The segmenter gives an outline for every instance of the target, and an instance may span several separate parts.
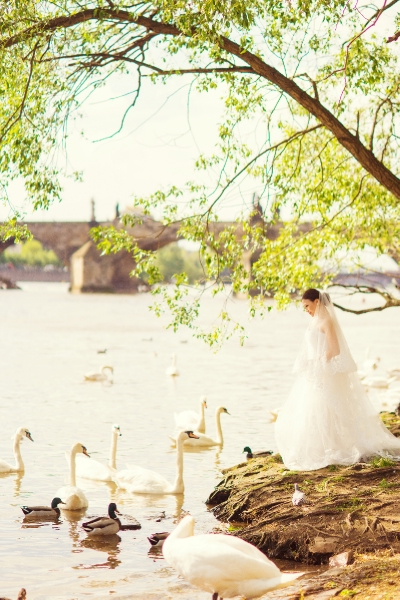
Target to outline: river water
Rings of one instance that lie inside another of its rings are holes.
[[[148,534],[171,530],[180,511],[189,511],[196,519],[196,532],[203,532],[222,527],[207,510],[204,501],[221,477],[221,469],[243,461],[242,448],[248,444],[254,449],[275,448],[274,435],[268,411],[282,405],[292,382],[291,368],[309,317],[299,309],[269,313],[264,320],[248,321],[246,301],[231,302],[231,310],[246,326],[249,338],[242,348],[236,339],[228,342],[217,355],[183,329],[176,334],[164,328],[166,321],[148,312],[149,295],[70,295],[65,284],[23,283],[23,290],[1,292],[2,320],[0,428],[0,458],[12,463],[12,436],[19,425],[30,429],[35,443],[25,439],[21,445],[26,470],[23,476],[13,474],[0,476],[0,517],[1,529],[0,594],[15,598],[21,586],[28,589],[28,599],[80,599],[125,598],[209,600],[209,596],[184,583],[159,555],[149,554]],[[141,531],[125,531],[106,542],[88,541],[77,517],[65,515],[56,523],[25,524],[19,505],[48,504],[69,477],[65,453],[76,440],[84,444],[94,459],[108,461],[111,423],[121,425],[117,462],[120,469],[128,463],[154,469],[172,481],[175,473],[175,454],[167,438],[174,428],[173,412],[190,408],[197,410],[201,395],[208,399],[207,434],[215,433],[214,408],[224,405],[232,415],[221,416],[225,442],[222,451],[215,448],[184,454],[185,497],[128,495],[111,484],[77,480],[90,502],[84,518],[106,514],[108,503],[114,500],[123,514],[135,516],[142,524]],[[400,367],[398,356],[400,311],[392,310],[360,317],[341,313],[340,318],[357,362],[362,362],[367,345],[385,368]],[[114,385],[83,382],[83,374],[104,364],[114,366]],[[173,379],[165,374],[172,354],[176,352],[180,376]],[[205,296],[203,321],[212,321],[216,302]],[[98,350],[107,348],[107,354],[98,354]]]

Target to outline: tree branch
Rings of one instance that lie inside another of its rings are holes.
[[[262,60],[259,56],[244,50],[240,45],[226,37],[221,36],[218,41],[220,48],[250,66],[255,74],[261,76],[283,91],[315,117],[326,128],[335,136],[338,141],[360,164],[368,172],[383,186],[400,200],[400,179],[392,172],[354,135],[316,98],[311,96],[301,88],[292,80]],[[152,18],[141,15],[135,15],[125,10],[98,8],[84,10],[74,14],[50,19],[46,22],[34,26],[8,39],[0,42],[0,47],[6,48],[45,32],[53,31],[59,28],[67,28],[89,20],[110,20],[134,24],[144,27],[147,31],[179,37],[194,37],[195,29],[191,34],[180,30],[174,25],[157,21]]]
[[[378,307],[369,308],[358,310],[347,308],[334,302],[334,306],[343,311],[352,313],[357,315],[364,314],[371,312],[380,312],[391,307],[400,307],[400,299],[395,298],[385,290],[383,290],[373,286],[361,285],[349,285],[337,283],[332,283],[336,287],[341,287],[345,289],[353,289],[353,294],[357,293],[368,294],[378,294],[385,300],[385,304]]]

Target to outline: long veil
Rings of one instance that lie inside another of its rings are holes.
[[[329,295],[324,292],[320,292],[320,300],[313,318],[309,327],[306,333],[306,337],[295,363],[294,368],[294,372],[299,373],[305,370],[310,379],[316,380],[328,373],[352,373],[357,371],[357,367],[353,358],[337,318],[335,309]],[[331,335],[337,342],[338,347],[336,355],[328,360],[328,346],[326,330],[330,331]]]
[[[356,372],[357,368],[337,318],[335,309],[328,294],[320,291],[320,297],[315,314],[305,335],[305,340],[295,362],[294,371],[297,375],[288,399],[282,408],[276,422],[275,432],[278,449],[286,466],[293,470],[313,470],[333,464],[351,464],[377,455],[400,460],[400,439],[393,436],[383,423],[377,411],[372,404]]]

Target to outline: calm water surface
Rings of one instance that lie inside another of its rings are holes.
[[[0,458],[12,463],[12,437],[18,426],[29,427],[35,443],[24,440],[21,446],[26,468],[24,476],[13,474],[0,477],[0,517],[1,529],[0,594],[15,598],[20,587],[27,587],[29,599],[131,598],[201,600],[210,598],[179,579],[159,556],[150,554],[147,534],[172,529],[175,519],[184,509],[196,517],[196,532],[210,531],[221,526],[206,509],[204,501],[221,477],[221,469],[243,461],[241,451],[246,444],[255,449],[276,447],[268,410],[282,405],[292,382],[291,368],[309,317],[294,307],[285,313],[271,313],[263,320],[248,322],[249,339],[242,348],[237,340],[229,341],[217,355],[184,331],[175,334],[162,328],[165,323],[148,312],[149,296],[69,295],[64,284],[23,284],[23,291],[1,292],[2,320],[0,430]],[[84,444],[94,459],[108,461],[111,423],[121,425],[117,462],[122,469],[127,462],[156,470],[172,481],[175,473],[175,455],[167,437],[174,429],[173,412],[197,407],[202,394],[208,398],[207,433],[215,434],[214,409],[223,404],[232,414],[222,416],[225,444],[222,450],[211,449],[184,454],[185,497],[128,495],[107,484],[77,480],[90,501],[84,519],[105,514],[108,503],[113,499],[124,514],[134,516],[142,523],[141,531],[126,531],[104,543],[88,540],[80,525],[83,516],[63,517],[58,522],[39,525],[24,523],[19,505],[49,503],[58,489],[69,480],[65,453],[76,440]],[[366,346],[381,357],[384,368],[400,367],[398,348],[400,312],[395,310],[361,317],[343,313],[340,317],[356,360],[362,363]],[[83,374],[105,364],[114,366],[114,385],[83,382]],[[181,375],[173,380],[164,374],[175,352]],[[247,324],[247,306],[239,300],[230,307],[235,315]],[[204,321],[212,320],[216,310],[212,300],[205,298]],[[160,522],[155,521],[164,510],[166,517]],[[107,355],[96,353],[107,347]]]

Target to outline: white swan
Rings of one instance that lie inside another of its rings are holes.
[[[276,421],[277,419],[280,411],[281,409],[281,407],[277,408],[276,408],[269,411],[271,416],[270,415],[269,423],[277,422]]]
[[[176,353],[172,354],[172,362],[171,366],[166,369],[166,374],[173,377],[179,375],[179,372],[177,368],[176,361]]]
[[[400,379],[400,369],[398,368],[394,368],[396,369],[389,370],[388,372],[391,377],[395,377],[396,379]]]
[[[88,501],[83,491],[76,486],[76,462],[75,460],[77,453],[82,453],[89,457],[86,447],[79,443],[77,443],[72,446],[70,456],[70,484],[62,487],[57,492],[57,496],[64,499],[65,506],[63,508],[66,510],[79,510],[88,507]]]
[[[118,472],[114,479],[117,486],[131,493],[150,494],[180,494],[184,492],[183,471],[183,443],[186,438],[196,438],[192,431],[181,431],[177,438],[177,446],[176,453],[177,461],[175,482],[172,484],[162,476],[153,471],[136,466],[128,466],[128,469]]]
[[[367,347],[365,353],[365,357],[366,357],[363,363],[363,372],[367,373],[378,368],[380,360],[380,357],[371,358],[370,355],[370,349],[371,348]]]
[[[99,370],[98,372],[91,372],[84,375],[84,379],[87,381],[93,381],[97,382],[106,381],[112,383],[112,379],[108,376],[107,371],[110,371],[112,375],[114,371],[113,367],[109,366],[102,366]]]
[[[110,457],[108,465],[103,464],[91,458],[89,459],[80,453],[76,455],[76,476],[99,481],[113,481],[113,476],[116,472],[116,463],[117,443],[118,437],[122,435],[120,431],[120,426],[115,424],[111,428],[112,433],[111,442]]]
[[[215,414],[216,418],[217,440],[214,440],[208,436],[204,434],[196,432],[196,438],[185,439],[184,443],[185,445],[200,446],[209,446],[222,445],[224,444],[221,424],[220,417],[222,413],[230,414],[226,408],[221,406],[216,409]],[[170,438],[174,446],[176,443],[176,437],[170,437]]]
[[[175,568],[182,577],[196,587],[212,594],[212,600],[241,596],[247,599],[256,598],[272,590],[288,586],[304,573],[282,573],[277,566],[255,547],[239,538],[230,535],[220,534],[206,534],[194,536],[194,527],[195,521],[192,516],[186,516],[166,539],[163,545],[163,555],[168,564]]]
[[[202,396],[200,399],[200,412],[199,414],[192,410],[188,410],[177,413],[174,414],[175,423],[178,430],[192,430],[204,434],[206,430],[205,423],[205,416],[204,409],[207,408],[207,404],[206,397]]]
[[[362,384],[367,387],[380,388],[388,388],[390,384],[396,381],[396,377],[392,377],[376,376],[370,376],[363,379],[362,380]]]
[[[24,464],[21,453],[20,448],[20,443],[25,437],[33,442],[32,436],[28,429],[24,427],[19,427],[16,432],[13,439],[13,451],[16,463],[14,467],[6,462],[1,460],[0,461],[0,473],[20,472],[25,470]]]

